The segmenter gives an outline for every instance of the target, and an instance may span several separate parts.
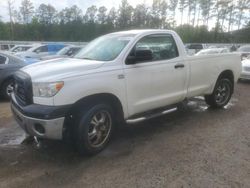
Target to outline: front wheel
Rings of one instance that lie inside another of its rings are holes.
[[[114,118],[112,109],[109,105],[105,104],[98,104],[86,109],[79,113],[75,123],[75,140],[78,151],[82,154],[87,154],[92,155],[97,153],[101,151],[107,144],[111,136],[113,129],[113,122],[114,122],[113,118]]]
[[[230,101],[233,91],[233,84],[230,80],[226,78],[221,78],[223,79],[218,80],[214,89],[213,93],[210,95],[206,95],[205,98],[206,103],[210,106],[216,108],[221,108],[228,104],[229,100]]]

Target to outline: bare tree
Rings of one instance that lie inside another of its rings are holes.
[[[135,7],[133,17],[133,25],[140,28],[146,27],[144,26],[147,25],[148,11],[148,9],[145,4],[139,4]]]
[[[187,0],[180,0],[179,3],[179,8],[181,15],[181,26],[183,23],[183,17],[184,11],[188,5],[187,4]]]
[[[15,38],[14,37],[14,33],[13,18],[13,10],[14,12],[13,3],[15,1],[9,0],[7,2],[8,6],[8,10],[10,22],[10,27],[11,35],[11,39]]]
[[[191,15],[193,14],[195,18],[196,12],[196,8],[197,0],[188,0],[187,2],[188,10],[188,14],[187,21],[190,25],[191,19]]]
[[[98,20],[99,23],[102,24],[106,23],[107,17],[107,8],[104,6],[100,6],[102,7],[99,7],[97,16]]]
[[[175,21],[176,9],[178,5],[178,0],[170,0],[169,5],[169,9],[171,13],[171,19],[170,17],[172,24],[171,23],[172,27],[174,27],[176,23]]]
[[[215,3],[215,1],[213,0],[199,0],[200,7],[201,9],[201,13],[203,17],[203,23],[207,25],[208,27],[209,20],[210,20],[212,16],[211,15],[212,9]]]
[[[250,9],[250,0],[237,0],[237,25],[239,30],[242,24],[242,21],[244,18],[245,11],[249,11]]]
[[[117,13],[115,8],[113,7],[112,7],[109,12],[107,16],[107,23],[113,26],[114,28],[116,26],[117,20]]]
[[[32,19],[32,18],[34,11],[34,7],[31,1],[29,0],[23,0],[21,3],[20,12],[22,19],[23,23],[28,24]]]
[[[235,9],[235,7],[234,0],[231,0],[228,7],[228,15],[227,19],[228,23],[228,28],[227,28],[229,33],[230,30],[231,32],[231,26],[234,24],[235,20],[235,12],[236,14]]]
[[[46,5],[45,4],[41,4],[37,10],[36,11],[36,16],[39,22],[43,24],[47,25],[51,24],[55,22],[55,18],[57,13],[55,8],[51,5],[50,4]]]

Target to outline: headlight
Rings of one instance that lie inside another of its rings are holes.
[[[36,97],[51,97],[57,94],[64,85],[64,82],[60,81],[61,82],[43,83],[33,83],[33,95]]]

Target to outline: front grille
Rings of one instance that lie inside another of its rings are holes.
[[[32,85],[30,76],[25,73],[21,71],[19,71],[15,73],[14,78],[15,82],[14,89],[14,93],[17,101],[20,105],[25,106],[33,103]]]
[[[244,70],[250,72],[250,67],[244,67]]]

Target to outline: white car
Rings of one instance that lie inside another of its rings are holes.
[[[205,49],[206,47],[206,45],[205,44],[201,44],[197,43],[198,44],[192,43],[194,44],[187,44],[186,47],[187,54],[191,56],[194,55],[201,50]]]
[[[85,47],[83,46],[67,46],[63,48],[55,54],[54,55],[50,55],[39,58],[42,60],[47,60],[59,58],[73,57],[75,55],[82,49]]]
[[[241,47],[237,49],[237,53],[240,53],[241,55],[241,59],[243,60],[250,55],[250,45],[243,45],[245,46],[241,46]]]
[[[226,53],[230,53],[230,50],[226,48],[212,48],[208,49],[204,49],[195,54],[196,56],[203,55],[217,54]]]
[[[185,100],[195,96],[205,96],[206,103],[215,108],[221,108],[228,103],[234,90],[234,85],[237,81],[241,72],[240,56],[236,54],[219,54],[208,56],[198,56],[188,57],[181,39],[174,31],[164,30],[132,30],[108,34],[100,37],[91,42],[73,58],[69,58],[50,60],[24,67],[15,76],[15,89],[11,96],[12,100],[11,106],[15,119],[28,134],[42,138],[55,139],[62,139],[70,135],[73,139],[80,153],[94,154],[102,150],[109,140],[116,126],[121,125],[125,122],[129,124],[137,123],[151,118],[169,113],[177,110],[177,105]]]
[[[11,51],[9,52],[14,54],[18,52],[23,52],[28,50],[29,49],[33,47],[32,45],[16,45],[8,51]]]
[[[240,79],[243,79],[250,80],[250,56],[249,56],[243,60],[242,61],[242,72],[240,76]]]
[[[19,57],[27,59],[28,58],[35,58],[39,59],[44,56],[50,55],[54,55],[55,54],[60,50],[66,46],[62,44],[39,44],[41,45],[36,45],[33,47],[27,50],[28,51],[20,52],[16,53],[15,55],[19,56]]]

